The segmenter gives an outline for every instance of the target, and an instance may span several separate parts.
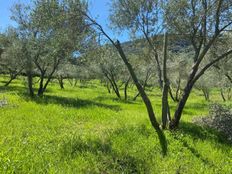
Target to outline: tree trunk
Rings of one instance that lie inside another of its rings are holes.
[[[229,88],[228,91],[228,100],[231,100],[231,88]]]
[[[162,149],[164,155],[166,155],[167,151],[167,145],[166,138],[162,130],[160,129],[159,124],[156,119],[154,111],[149,98],[148,97],[142,86],[139,82],[135,73],[131,65],[128,61],[126,57],[119,41],[118,40],[116,44],[113,42],[120,55],[120,56],[125,64],[136,86],[142,98],[147,110],[150,121],[152,125],[156,131],[158,135]]]
[[[169,110],[168,97],[168,91],[169,87],[168,82],[166,83],[165,81],[164,84],[162,98],[162,126],[164,130],[167,126],[167,120],[170,118],[169,113],[171,111],[167,111]]]
[[[59,76],[58,79],[59,84],[61,89],[65,89],[64,88],[63,76]]]
[[[179,122],[184,108],[190,94],[193,86],[191,83],[188,83],[185,88],[184,91],[183,95],[180,100],[178,104],[177,108],[175,112],[174,117],[171,121],[169,125],[170,130],[171,129],[174,129],[178,127],[179,126]]]
[[[206,101],[207,101],[211,100],[209,98],[209,90],[207,88],[203,88],[202,91],[204,95]]]
[[[159,60],[159,56],[156,49],[147,33],[144,31],[143,32],[143,33],[151,49],[153,50],[154,54],[157,67],[158,74],[158,78],[160,89],[164,88],[163,87],[162,73],[161,66]]]
[[[121,96],[117,85],[114,85],[117,83],[112,81],[114,80],[110,79],[110,82],[114,92],[119,99],[121,98]]]
[[[13,73],[10,69],[10,80],[4,85],[5,87],[9,86],[9,85],[13,80],[17,78],[18,75],[22,72],[24,68],[21,68],[17,73],[17,70],[13,71]]]
[[[60,62],[59,59],[54,65],[52,71],[48,76],[47,80],[43,86],[43,84],[45,76],[46,70],[41,71],[41,75],[40,86],[38,92],[38,96],[43,96],[44,93],[48,85],[52,79],[53,75],[58,67],[58,66]]]
[[[139,92],[134,96],[133,101],[136,101],[138,96],[141,94]]]
[[[44,91],[43,90],[43,84],[44,80],[45,72],[41,72],[40,80],[39,87],[37,94],[38,96],[42,96]]]
[[[225,75],[230,82],[232,83],[232,78],[227,72]]]
[[[148,69],[146,75],[144,82],[142,86],[144,91],[145,91],[147,84],[148,81],[150,77],[150,69]],[[141,94],[139,92],[134,96],[133,101],[136,101],[137,97]],[[162,89],[162,88],[161,87],[161,89]]]
[[[111,85],[113,89],[113,90],[118,98],[120,99],[121,97],[120,92],[118,88],[117,83],[115,81],[114,75],[111,73],[109,74],[103,70],[103,72],[106,78],[107,78]]]
[[[44,90],[43,92],[43,87],[41,88],[40,86],[37,93],[37,95],[41,97],[42,95],[43,97]]]
[[[162,126],[164,130],[167,126],[167,121],[169,117],[168,116],[169,112],[168,109],[169,111],[168,97],[169,83],[167,77],[167,70],[166,66],[167,60],[167,35],[165,32],[164,39],[164,46],[163,51],[164,55],[163,60],[163,82],[164,82],[162,98]]]
[[[17,75],[13,75],[15,76],[11,76],[9,81],[4,85],[5,87],[9,86],[10,83],[15,79],[16,79]]]
[[[162,130],[159,126],[159,124],[156,119],[154,111],[152,106],[150,100],[147,95],[143,89],[142,85],[140,84],[136,75],[131,65],[128,61],[126,56],[123,50],[119,41],[117,40],[116,44],[105,32],[101,26],[97,23],[90,17],[87,14],[86,17],[94,23],[103,34],[114,46],[117,50],[120,56],[127,68],[138,90],[139,91],[145,105],[148,113],[149,118],[151,123],[158,135],[162,150],[164,156],[167,152],[167,143],[166,138]]]
[[[221,96],[224,102],[226,101],[226,99],[223,92],[223,91],[222,87],[220,91],[221,95]]]
[[[118,86],[116,82],[113,74],[111,72],[110,76],[111,74],[111,78],[114,88],[116,94],[119,99],[121,98],[120,92]]]
[[[169,84],[169,94],[171,98],[173,101],[174,102],[179,102],[177,101],[176,101],[175,97],[173,95],[172,90]]]
[[[126,102],[127,100],[127,91],[128,87],[131,77],[129,77],[129,78],[126,82],[124,88],[124,98]]]
[[[27,73],[28,85],[29,95],[32,97],[34,97],[33,83],[33,76],[31,71],[28,71]]]
[[[53,73],[54,75],[54,72],[49,75],[47,80],[43,88],[43,93],[45,91],[48,85],[52,79]]]
[[[178,103],[180,99],[180,89],[181,81],[180,76],[177,83],[177,86],[175,99]]]
[[[111,91],[110,86],[108,82],[106,82],[106,85],[108,93],[111,94]]]

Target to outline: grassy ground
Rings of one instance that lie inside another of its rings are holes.
[[[110,173],[114,174],[119,173],[152,173],[157,174],[194,173],[213,173],[217,174],[224,173],[231,173],[232,169],[232,148],[230,144],[224,140],[222,135],[210,129],[202,128],[191,123],[192,117],[207,115],[208,111],[208,103],[204,99],[201,93],[194,91],[189,100],[183,114],[180,130],[172,133],[168,131],[165,132],[168,142],[168,154],[163,158],[157,136],[149,122],[144,105],[140,99],[135,102],[126,102],[118,100],[113,95],[107,94],[107,90],[96,82],[92,82],[86,86],[71,87],[66,83],[66,90],[60,90],[58,85],[54,83],[48,87],[48,91],[44,97],[31,100],[24,94],[26,90],[23,80],[18,80],[13,83],[8,88],[0,87],[0,99],[4,97],[9,101],[9,105],[0,109],[0,173],[95,173]],[[149,93],[157,115],[159,117],[161,110],[161,99],[159,90],[154,90]],[[214,101],[221,100],[215,91],[212,100]],[[3,86],[3,78],[0,78],[0,86]],[[134,91],[130,91],[131,98],[134,94]],[[175,103],[171,103],[172,109],[175,107]],[[231,102],[226,104],[231,106]]]

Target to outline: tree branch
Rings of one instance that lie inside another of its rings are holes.
[[[221,60],[225,58],[229,55],[232,54],[232,49],[227,52],[223,54],[216,59],[212,61],[206,65],[205,66],[202,70],[201,68],[201,70],[195,77],[192,81],[192,85],[193,84],[204,74],[207,69],[208,69],[216,63]]]

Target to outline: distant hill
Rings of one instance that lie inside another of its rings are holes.
[[[127,53],[131,53],[135,54],[138,53],[144,49],[149,47],[148,43],[146,39],[142,38],[143,39],[139,39],[132,41],[123,42],[122,44],[123,50]],[[168,38],[168,46],[172,51],[176,52],[182,49],[190,46],[191,44],[187,37],[182,36],[178,35],[169,35]],[[162,49],[163,47],[163,35],[159,35],[152,39],[155,41],[155,44],[158,49]]]

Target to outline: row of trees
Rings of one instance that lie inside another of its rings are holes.
[[[216,0],[216,1],[211,0],[197,1],[199,0],[181,1],[152,1],[114,0],[114,7],[112,10],[112,23],[121,30],[126,30],[138,37],[144,37],[147,41],[153,54],[154,60],[156,61],[160,85],[163,90],[162,103],[162,127],[166,128],[168,123],[170,129],[174,129],[178,127],[182,114],[184,108],[194,86],[208,69],[214,66],[220,61],[229,57],[232,52],[232,49],[224,46],[232,38],[228,38],[227,30],[231,29],[232,19],[232,14],[231,9],[232,5],[231,1]],[[167,62],[168,50],[167,35],[165,35],[162,54],[158,54],[160,52],[156,43],[158,43],[157,36],[161,26],[163,33],[173,33],[176,35],[184,36],[189,42],[191,47],[190,48],[188,58],[192,66],[183,90],[183,93],[180,98],[173,116],[171,118],[168,102],[168,89],[170,89],[170,83],[167,74]],[[160,141],[163,146],[163,150],[165,150],[164,137],[156,117],[149,98],[138,79],[136,74],[136,70],[128,59],[128,57],[119,41],[114,42],[114,41],[93,18],[87,15],[86,15],[90,22],[94,24],[97,30],[98,30],[108,39],[118,52],[120,56],[127,68],[144,102],[146,106],[149,118],[153,126],[160,137]],[[163,62],[163,68],[161,71],[161,62]],[[223,45],[222,47],[221,41],[223,41]]]
[[[112,28],[121,32],[128,32],[132,38],[131,42],[121,44],[119,40],[111,38],[103,28],[88,12],[87,3],[83,1],[63,0],[55,0],[49,1],[35,0],[33,6],[16,5],[12,11],[12,19],[17,22],[18,27],[9,29],[1,35],[1,62],[2,72],[10,75],[11,79],[7,85],[20,74],[26,75],[28,80],[28,87],[30,95],[34,97],[33,78],[39,75],[39,85],[37,95],[42,96],[52,78],[57,77],[63,89],[63,78],[77,78],[81,80],[100,79],[109,92],[113,91],[118,98],[123,98],[119,88],[124,88],[124,97],[127,101],[127,90],[130,85],[135,85],[138,91],[134,98],[135,99],[140,95],[147,109],[149,118],[160,139],[164,151],[166,147],[162,128],[177,129],[185,106],[193,87],[202,90],[205,97],[209,101],[210,88],[219,86],[223,100],[231,99],[230,90],[232,82],[231,61],[232,50],[231,46],[232,38],[231,32],[232,26],[232,1],[218,0],[183,0],[179,1],[159,0],[113,0],[110,18]],[[162,124],[158,122],[146,89],[150,85],[159,87],[162,91]],[[169,98],[178,103],[173,115],[169,108]],[[106,40],[101,40],[103,35]]]

